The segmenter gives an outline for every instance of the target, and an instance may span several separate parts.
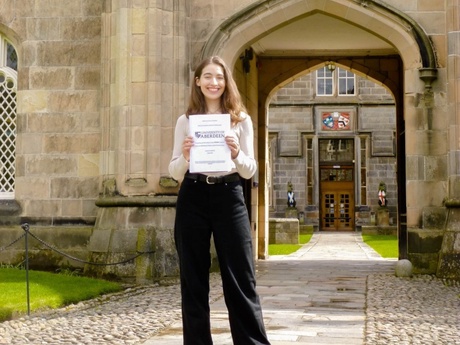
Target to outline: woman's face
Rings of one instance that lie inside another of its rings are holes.
[[[220,99],[225,90],[226,83],[225,80],[224,71],[222,67],[218,65],[214,64],[209,64],[203,68],[202,73],[200,77],[196,79],[196,85],[199,86],[206,100],[215,100]]]

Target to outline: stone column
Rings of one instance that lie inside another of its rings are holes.
[[[147,152],[146,148],[147,138],[147,78],[146,74],[147,68],[146,43],[147,37],[147,9],[123,5],[118,1],[108,1],[107,6],[107,13],[103,14],[103,89],[102,125],[103,129],[102,158],[102,175],[106,189],[103,194],[111,194],[118,193],[123,195],[138,194],[147,194],[148,187],[147,170]]]
[[[447,0],[446,4],[447,33],[447,78],[448,92],[447,94],[449,107],[448,116],[448,140],[447,144],[449,149],[448,156],[448,199],[445,203],[447,210],[447,218],[440,255],[437,276],[456,279],[460,279],[460,139],[460,102],[458,95],[460,92],[460,70],[458,67],[460,63],[460,6],[457,0]]]
[[[145,0],[125,2],[113,0],[107,2],[107,10],[103,17],[103,95],[102,118],[103,133],[102,154],[102,174],[106,190],[110,194],[114,188],[119,195],[148,195],[169,192],[159,184],[161,176],[166,175],[172,148],[173,132],[176,119],[185,109],[188,90],[188,73],[186,37],[187,20],[184,0],[167,2],[163,5],[149,8],[149,1]]]
[[[448,92],[447,94],[449,107],[448,116],[448,145],[450,150],[448,155],[449,163],[449,198],[459,198],[460,194],[460,104],[460,100],[458,96],[460,89],[460,70],[458,67],[460,63],[460,6],[458,1],[448,0],[446,11],[449,15],[446,16],[447,22],[447,78]]]
[[[177,118],[186,109],[185,96],[188,92],[188,81],[189,75],[187,37],[189,33],[186,9],[186,0],[165,1],[158,3],[147,0],[126,1],[108,0],[103,14],[102,45],[103,76],[102,81],[103,104],[102,109],[102,128],[103,134],[101,158],[102,192],[97,204],[99,208],[96,225],[89,244],[93,260],[119,262],[135,256],[138,251],[154,252],[123,266],[103,267],[97,271],[102,274],[114,274],[123,278],[134,278],[139,282],[177,273],[173,235],[175,198],[161,195],[174,192],[178,182],[168,178],[168,166],[172,151],[174,126]]]

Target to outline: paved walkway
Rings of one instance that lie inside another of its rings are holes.
[[[268,335],[273,345],[331,344],[338,345],[460,345],[460,283],[437,278],[431,275],[418,275],[411,278],[399,278],[394,275],[395,260],[384,260],[362,242],[359,233],[321,233],[314,234],[312,241],[294,254],[258,262],[258,288],[261,297]],[[182,345],[180,299],[180,286],[176,278],[167,285],[155,284],[131,287],[121,292],[107,295],[61,308],[42,312],[0,323],[0,345]],[[219,274],[212,274],[210,294],[214,345],[247,345],[232,344]]]
[[[366,290],[367,275],[378,273],[386,274],[394,271],[395,260],[384,260],[361,240],[361,233],[336,233],[321,232],[315,234],[310,242],[294,254],[287,256],[273,256],[268,260],[258,262],[258,289],[261,299],[267,332],[272,345],[318,345],[322,344],[347,345],[351,344],[362,345],[364,341]],[[218,298],[211,306],[211,318],[213,338],[216,345],[232,345],[226,309],[223,298]],[[177,345],[182,343],[181,322],[177,322],[145,342],[144,345]]]

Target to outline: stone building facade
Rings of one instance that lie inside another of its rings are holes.
[[[286,186],[291,181],[295,191],[296,208],[304,224],[311,225],[318,230],[360,229],[362,225],[377,225],[376,212],[381,207],[378,202],[378,187],[382,181],[386,186],[386,206],[389,212],[389,222],[387,226],[392,225],[397,216],[397,187],[395,142],[396,120],[395,103],[391,94],[385,88],[359,76],[349,73],[347,77],[350,83],[348,92],[333,92],[332,87],[329,96],[317,95],[317,70],[291,82],[278,91],[271,99],[268,112],[269,150],[270,154],[268,179],[269,193],[270,217],[281,218],[286,216],[287,200]],[[352,203],[346,206],[338,200],[336,205],[323,195],[333,193],[339,189],[336,184],[330,184],[330,173],[340,177],[344,165],[348,165]],[[325,132],[322,113],[328,114],[332,111],[348,114],[349,129],[329,128]],[[334,211],[337,218],[348,216],[350,221],[339,220],[327,225],[323,221]],[[340,159],[348,143],[349,163]],[[338,78],[339,71],[334,64],[334,71],[329,72],[331,78]],[[328,183],[333,189],[326,190]],[[337,209],[332,211],[330,206]],[[326,184],[321,183],[326,179]]]
[[[368,172],[387,169],[389,196],[393,221],[398,229],[400,258],[410,258],[417,272],[446,276],[458,275],[460,258],[459,242],[460,148],[459,135],[460,113],[457,97],[459,90],[459,6],[454,0],[232,0],[228,1],[190,0],[2,0],[0,4],[0,32],[6,57],[10,45],[17,55],[17,66],[13,68],[5,59],[0,65],[8,81],[3,89],[15,97],[15,111],[2,109],[1,141],[8,142],[12,128],[14,133],[14,155],[5,155],[3,148],[0,195],[2,247],[22,233],[19,224],[28,222],[32,229],[56,246],[81,258],[90,260],[119,262],[142,252],[147,253],[126,264],[102,269],[103,273],[135,278],[140,281],[177,274],[177,264],[172,237],[175,199],[179,184],[168,176],[175,121],[186,107],[191,74],[200,58],[214,54],[221,55],[232,67],[237,82],[255,126],[255,141],[259,170],[257,176],[246,184],[246,195],[250,208],[256,257],[263,259],[267,255],[268,221],[271,210],[270,169],[273,141],[277,135],[277,150],[289,161],[308,149],[318,164],[305,165],[320,182],[322,149],[343,147],[336,140],[351,140],[356,159],[352,168],[361,171],[362,153],[358,148],[365,144],[367,152],[383,147],[388,133],[394,133],[394,157],[384,157],[376,151],[366,159],[366,191],[362,194],[355,183],[354,198],[373,205],[373,189],[380,178],[374,179]],[[371,131],[366,125],[382,126],[381,114],[367,103],[329,104],[297,104],[298,119],[306,129],[294,134],[270,129],[270,114],[282,110],[282,89],[295,80],[312,83],[311,73],[331,63],[360,77],[360,88],[364,95],[365,83],[379,84],[391,95],[392,108],[387,117],[391,122],[380,131]],[[333,111],[352,114],[353,131],[342,134],[315,131],[322,126],[318,117]],[[15,245],[0,253],[1,262],[21,261],[23,250]],[[305,206],[312,217],[320,218],[320,190],[312,187],[313,209]],[[35,242],[36,259],[46,261]],[[308,185],[302,188],[308,201]],[[68,260],[53,258],[58,265]]]

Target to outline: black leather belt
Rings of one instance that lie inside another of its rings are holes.
[[[197,181],[204,182],[208,184],[218,184],[225,183],[236,182],[240,180],[240,177],[238,173],[228,174],[230,175],[216,176],[206,175],[202,174],[190,173],[185,173],[185,178],[191,179]]]

